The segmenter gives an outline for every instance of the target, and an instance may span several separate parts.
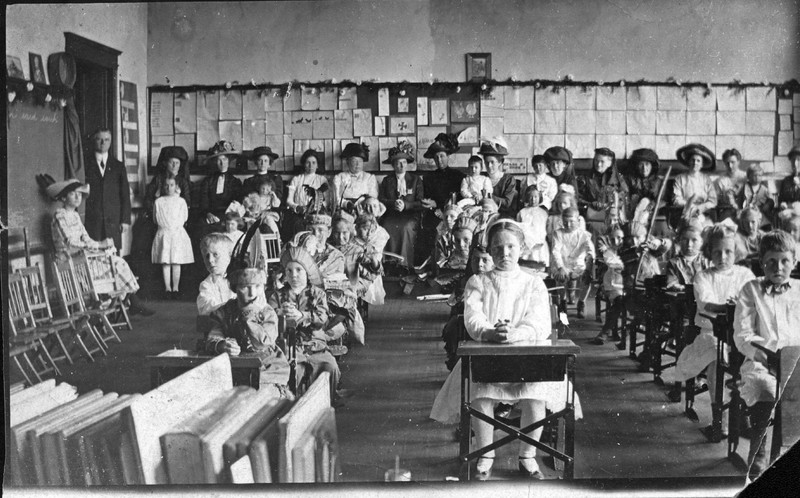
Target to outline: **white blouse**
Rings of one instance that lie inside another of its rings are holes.
[[[333,180],[333,202],[338,205],[342,199],[354,199],[366,194],[376,198],[378,197],[378,182],[374,175],[366,172],[362,172],[356,175],[347,172],[343,172],[336,175]]]
[[[329,183],[324,176],[314,173],[309,175],[301,174],[294,176],[289,184],[287,192],[286,202],[289,207],[293,208],[297,206],[306,206],[309,200],[307,195],[303,186],[307,185],[317,190],[323,185]],[[328,204],[328,196],[329,192],[326,192],[323,203]]]

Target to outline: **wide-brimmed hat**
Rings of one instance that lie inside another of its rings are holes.
[[[90,191],[89,185],[82,184],[81,182],[76,179],[68,179],[70,180],[61,181],[53,183],[46,188],[46,192],[49,197],[54,200],[58,200],[73,191],[77,191],[85,195],[89,195]]]
[[[368,161],[369,155],[369,148],[367,144],[359,143],[348,143],[345,148],[340,155],[340,159],[346,159],[352,157],[361,157],[364,161]]]
[[[426,151],[423,156],[425,158],[430,159],[434,158],[437,153],[444,152],[448,155],[451,155],[459,150],[459,143],[455,135],[449,135],[445,133],[440,133]]]
[[[306,272],[310,283],[314,286],[318,286],[322,285],[322,277],[318,267],[312,255],[302,247],[289,247],[281,253],[280,264],[285,269],[288,264],[293,262],[301,265]]]
[[[261,156],[266,155],[273,161],[277,159],[279,155],[273,152],[269,146],[259,146],[254,149],[252,153],[251,158],[254,160]]]
[[[189,158],[187,152],[183,147],[179,146],[166,146],[161,149],[158,159],[157,163],[165,162],[173,158],[179,159],[182,163],[186,163]]]
[[[554,146],[547,149],[544,153],[544,157],[548,162],[556,160],[561,160],[568,164],[572,162],[573,155],[567,148],[560,146]]]
[[[693,155],[700,155],[703,161],[702,171],[710,171],[716,169],[716,159],[714,153],[702,144],[695,143],[691,143],[679,148],[676,152],[676,157],[684,165],[689,166],[689,161]]]
[[[643,148],[641,149],[637,149],[632,152],[628,160],[631,167],[635,168],[639,161],[645,161],[650,162],[653,166],[651,172],[651,176],[657,173],[660,166],[660,162],[657,153],[651,149]]]
[[[220,140],[211,147],[208,152],[209,156],[208,155],[207,160],[211,160],[219,156],[225,155],[234,157],[238,157],[238,154],[232,144],[228,141],[224,140]]]
[[[484,156],[508,156],[508,145],[503,137],[494,137],[489,139],[482,139],[478,154]]]
[[[400,141],[397,147],[390,148],[388,152],[388,158],[381,163],[385,164],[393,164],[394,160],[406,159],[408,163],[414,162],[414,148],[409,141]]]

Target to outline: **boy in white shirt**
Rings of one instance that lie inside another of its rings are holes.
[[[579,227],[579,217],[577,209],[570,207],[562,212],[563,227],[555,231],[553,238],[553,242],[551,262],[551,271],[554,278],[559,285],[564,285],[566,289],[562,294],[561,306],[562,310],[566,308],[565,295],[572,303],[576,291],[580,292],[577,303],[577,318],[584,318],[585,303],[590,287],[592,265],[595,258],[595,249],[589,232]]]
[[[205,236],[201,241],[200,249],[205,266],[209,274],[200,284],[198,297],[196,301],[198,313],[197,323],[198,331],[204,335],[210,330],[209,315],[235,296],[226,277],[226,272],[229,265],[234,244],[226,234],[216,232]]]

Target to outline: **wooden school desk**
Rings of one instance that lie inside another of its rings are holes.
[[[154,356],[146,356],[150,368],[151,388],[154,389],[163,384],[201,364],[213,359],[215,355],[202,354],[195,351],[178,349],[172,349]],[[231,356],[230,359],[232,371],[233,385],[246,385],[258,389],[261,363],[259,357],[247,356]]]
[[[570,340],[564,339],[541,340],[505,344],[471,341],[460,341],[457,352],[462,362],[460,438],[459,458],[461,463],[461,480],[470,480],[470,461],[492,450],[518,439],[554,457],[555,461],[564,461],[564,477],[570,479],[574,476],[574,382],[575,378],[574,361],[581,349]],[[517,429],[471,408],[470,397],[471,383],[564,381],[565,375],[569,383],[565,408],[525,427]],[[470,452],[471,424],[473,416],[509,434],[487,446]],[[550,421],[557,421],[562,418],[564,425],[563,452],[533,439],[525,433],[543,426]]]

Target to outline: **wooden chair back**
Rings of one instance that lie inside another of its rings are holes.
[[[116,275],[114,266],[110,255],[105,253],[89,253],[83,252],[81,255],[85,261],[89,276],[94,288],[96,294],[113,294],[118,290],[116,286]]]
[[[72,317],[74,314],[84,312],[86,308],[82,296],[78,280],[74,271],[71,259],[66,259],[61,261],[56,260],[53,263],[54,274],[56,278],[56,284],[58,293],[64,312],[67,317]]]
[[[85,309],[93,307],[100,302],[99,293],[95,285],[95,281],[92,275],[92,270],[90,266],[89,261],[84,253],[80,253],[70,257],[70,262],[75,280]],[[95,265],[98,265],[95,259]]]
[[[17,336],[35,328],[35,321],[27,301],[25,293],[24,282],[20,274],[14,273],[9,276],[8,282],[9,288],[9,321],[11,326],[12,336]]]
[[[48,321],[53,318],[53,314],[49,299],[48,290],[45,284],[45,280],[40,267],[37,265],[20,268],[16,271],[23,280],[26,293],[28,298],[28,302],[30,309],[36,320],[41,320]]]
[[[279,234],[275,233],[273,234],[261,234],[262,246],[264,253],[264,261],[266,265],[273,263],[280,263],[281,243]]]

